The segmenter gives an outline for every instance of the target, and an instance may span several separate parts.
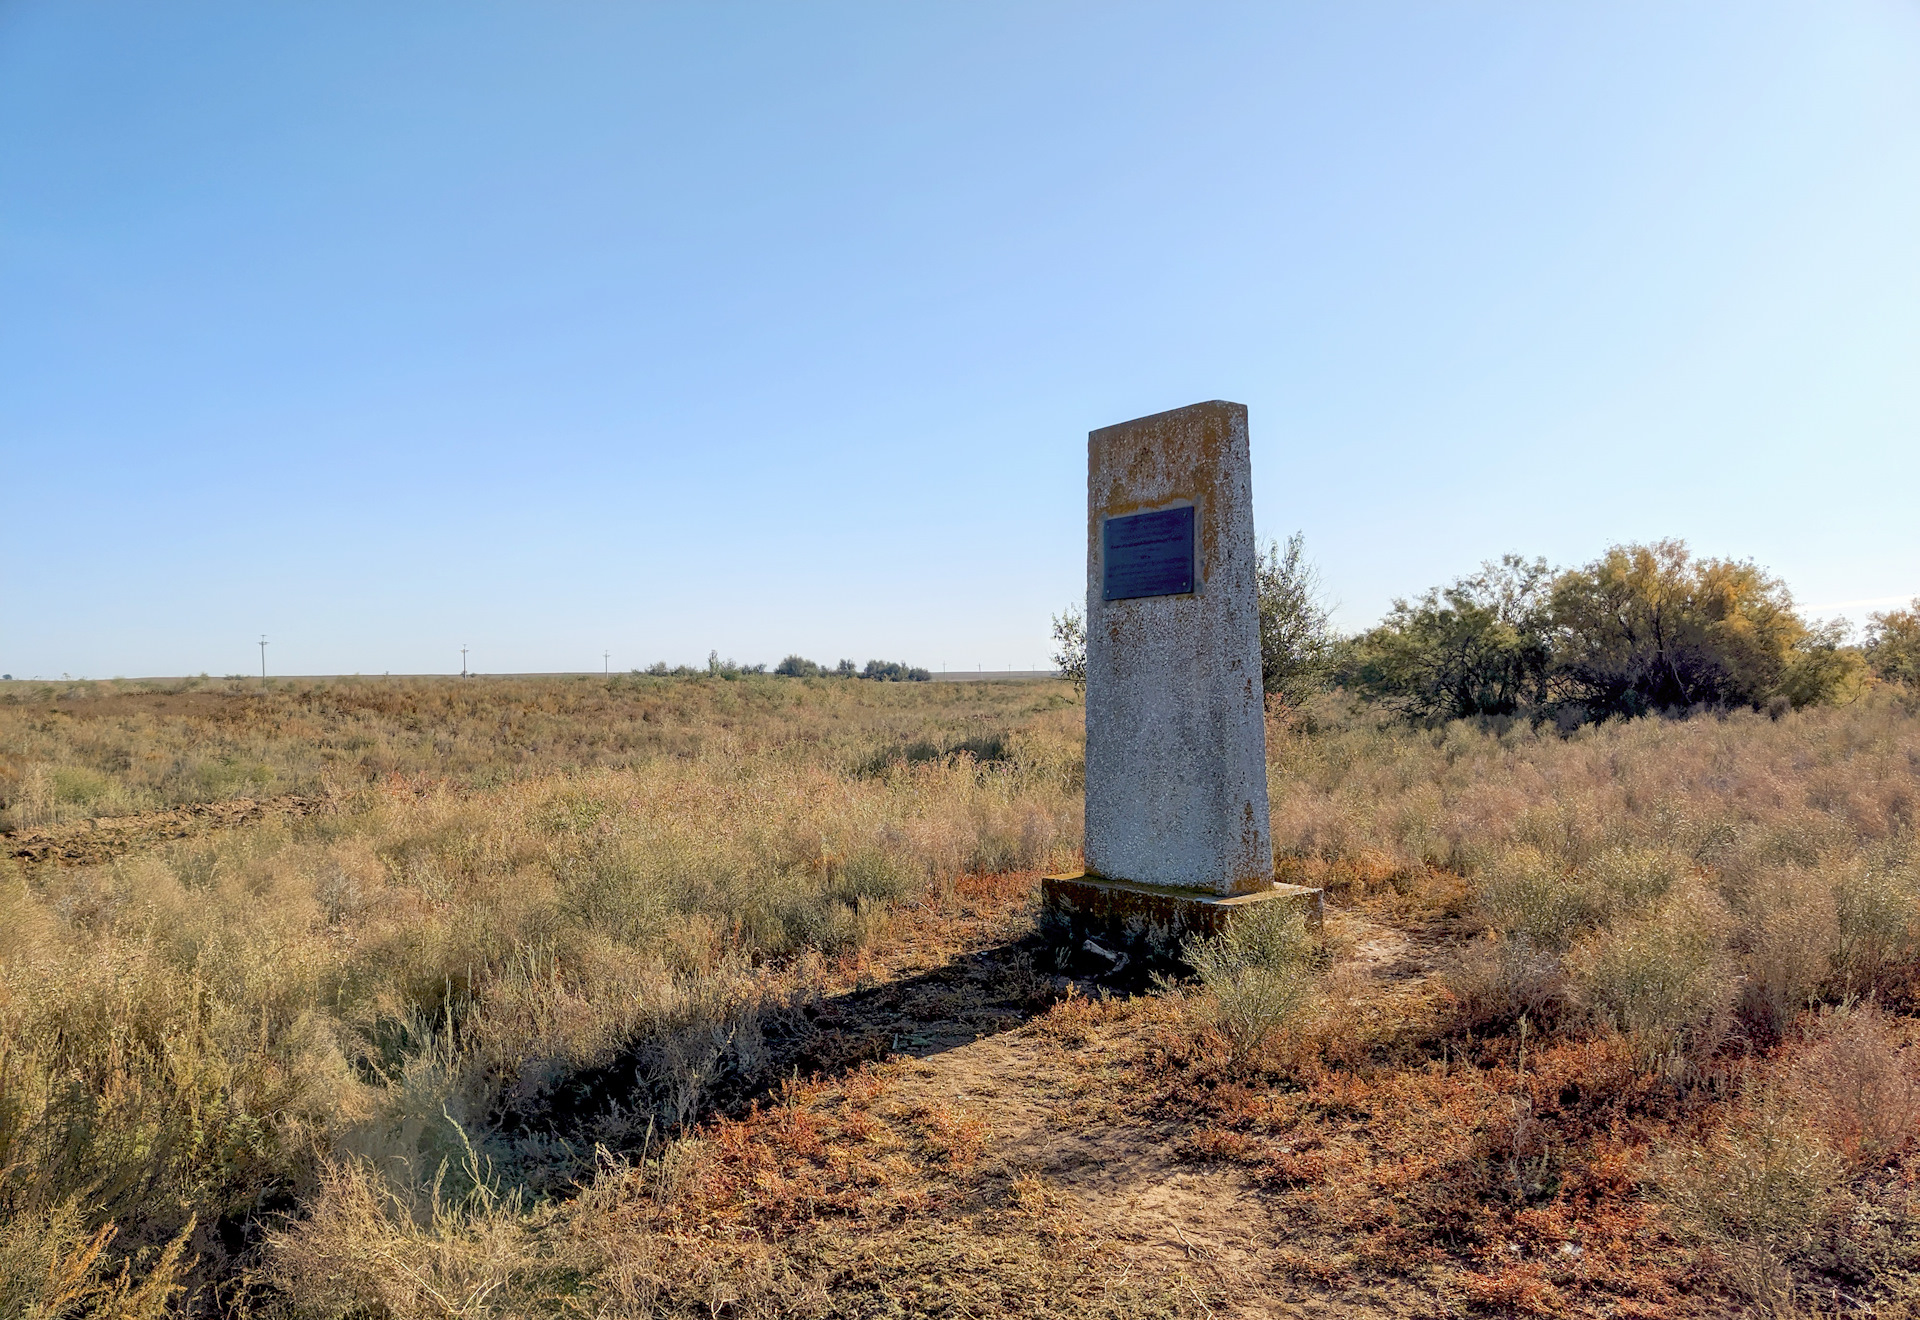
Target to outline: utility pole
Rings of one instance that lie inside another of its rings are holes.
[[[462,659],[462,675],[463,679],[468,678],[467,657],[469,649],[464,643],[461,649]]]
[[[603,651],[603,672],[610,677],[610,651]]]
[[[258,644],[261,652],[261,667],[263,686],[264,687],[267,681],[267,673],[265,657],[265,649],[268,644],[268,639],[262,634]]]

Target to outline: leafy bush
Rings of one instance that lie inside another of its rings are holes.
[[[1052,635],[1056,649],[1050,657],[1061,676],[1084,691],[1086,683],[1087,647],[1084,616],[1078,606],[1069,605],[1063,613],[1052,617]]]
[[[1298,706],[1327,687],[1331,677],[1337,640],[1321,593],[1317,569],[1304,558],[1304,535],[1296,531],[1283,547],[1273,542],[1256,566],[1256,588],[1264,692],[1289,706]]]
[[[868,680],[894,682],[911,681],[916,682],[931,681],[931,672],[923,668],[911,667],[903,663],[869,659],[860,676]]]
[[[1345,687],[1420,721],[1521,715],[1573,727],[1591,720],[1700,709],[1771,708],[1774,712],[1851,698],[1862,690],[1866,661],[1847,644],[1844,624],[1812,627],[1797,614],[1784,585],[1749,562],[1693,557],[1681,541],[1615,546],[1594,563],[1560,573],[1512,554],[1414,602],[1398,601],[1383,623],[1350,644],[1338,672]],[[1896,625],[1884,629],[1887,664],[1897,669],[1901,645]]]
[[[1341,669],[1344,685],[1418,720],[1509,715],[1547,701],[1547,680],[1553,656],[1548,602],[1552,576],[1544,561],[1510,555],[1447,587],[1433,589],[1416,602],[1396,601],[1385,622],[1356,641]]]
[[[717,650],[710,650],[707,665],[707,674],[731,680],[745,675],[762,674],[767,673],[767,666],[763,663],[744,665],[730,658],[722,661]]]
[[[773,673],[780,676],[797,677],[816,677],[825,672],[819,664],[796,654],[790,654],[774,667]]]
[[[1865,657],[1875,675],[1884,680],[1920,685],[1920,597],[1916,597],[1907,609],[1871,614]]]
[[[1758,708],[1783,685],[1798,644],[1809,634],[1783,584],[1751,563],[1719,559],[1694,559],[1680,540],[1665,540],[1646,545],[1616,546],[1594,564],[1564,574],[1553,585],[1551,611],[1560,642],[1554,669],[1571,696],[1599,715],[1633,715],[1698,706]]]
[[[1864,690],[1871,667],[1860,649],[1846,644],[1851,628],[1842,620],[1810,628],[1795,645],[1785,675],[1766,707],[1776,716],[1788,709],[1853,700]]]

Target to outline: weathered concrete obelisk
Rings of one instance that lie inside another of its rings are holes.
[[[1071,933],[1168,950],[1189,930],[1210,931],[1244,903],[1291,895],[1318,897],[1317,891],[1275,885],[1270,829],[1247,411],[1241,404],[1214,400],[1097,430],[1089,436],[1085,873],[1047,878],[1043,886],[1048,922]]]

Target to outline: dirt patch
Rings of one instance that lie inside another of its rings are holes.
[[[1181,1155],[1182,1125],[1147,1120],[1116,1110],[1111,1096],[1089,1090],[1084,1073],[1071,1065],[1058,1043],[1027,1031],[1006,1032],[922,1058],[901,1073],[882,1102],[899,1119],[944,1112],[981,1125],[981,1180],[1006,1184],[1018,1197],[1060,1199],[1129,1265],[1163,1278],[1171,1270],[1192,1274],[1208,1297],[1232,1299],[1211,1313],[1246,1318],[1314,1315],[1405,1316],[1418,1310],[1343,1294],[1336,1304],[1311,1282],[1289,1278],[1282,1252],[1287,1229],[1252,1178],[1240,1169],[1197,1163]]]
[[[240,799],[187,805],[162,811],[87,820],[64,825],[0,834],[8,858],[32,865],[45,864],[72,866],[99,864],[138,849],[215,830],[260,823],[271,818],[291,819],[338,810],[338,800],[330,797],[286,795],[270,799]]]
[[[1326,1225],[1307,1243],[1287,1186],[1250,1161],[1221,1157],[1212,1115],[1184,1116],[1135,1076],[1131,1059],[1157,1027],[1156,999],[1058,975],[1033,933],[1033,876],[967,877],[953,891],[901,909],[887,938],[843,970],[848,987],[782,1017],[767,1043],[781,1087],[717,1085],[701,1148],[726,1219],[757,1223],[787,1246],[794,1270],[878,1248],[880,1225],[931,1254],[1079,1253],[1087,1296],[1050,1298],[1061,1314],[1102,1313],[1088,1299],[1134,1288],[1160,1300],[1141,1314],[1241,1317],[1357,1316],[1402,1319],[1457,1311],[1458,1296],[1442,1297],[1415,1278],[1378,1271],[1324,1270]],[[1449,923],[1338,909],[1327,918],[1343,1008],[1365,1034],[1386,1034],[1429,994],[1452,932]],[[622,1059],[607,1071],[568,1079],[515,1124],[583,1143],[592,1135],[581,1124],[618,1095],[630,1102],[647,1071],[639,1059]],[[885,1290],[905,1315],[937,1312],[914,1288],[965,1290],[950,1260],[925,1280],[911,1268],[868,1260],[857,1285],[841,1270],[824,1287],[841,1302],[869,1287]],[[1005,1285],[1018,1294],[1045,1273],[1033,1261],[1004,1271]],[[1084,1032],[1049,1024],[1055,1006],[1106,1024]],[[661,1231],[685,1231],[687,1217],[714,1211],[664,1207]],[[1019,1311],[1003,1296],[992,1311]]]
[[[1049,1024],[1048,1015],[980,1039],[936,1046],[888,1066],[888,1086],[876,1109],[897,1123],[940,1121],[977,1127],[981,1149],[971,1194],[985,1202],[1054,1203],[1116,1254],[1124,1277],[1192,1280],[1194,1305],[1219,1317],[1410,1317],[1458,1313],[1461,1298],[1419,1270],[1328,1269],[1327,1225],[1302,1214],[1298,1191],[1256,1161],[1221,1157],[1220,1122],[1211,1114],[1184,1115],[1139,1074],[1136,1056],[1160,1012],[1153,999],[1102,999],[1099,988],[1081,982],[1052,1016],[1083,1006],[1089,1021],[1111,1023],[1082,1032]],[[1410,1019],[1425,1019],[1443,984],[1439,973],[1463,934],[1458,916],[1430,894],[1423,901],[1331,909],[1325,929],[1333,957],[1328,993],[1356,1041],[1384,1041],[1399,1035]]]

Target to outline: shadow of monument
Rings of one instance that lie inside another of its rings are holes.
[[[737,1117],[773,1100],[787,1083],[831,1079],[893,1056],[927,1058],[1025,1024],[1069,994],[1136,993],[1147,985],[1145,968],[1114,969],[1100,958],[1077,950],[1064,957],[1038,932],[1019,939],[969,951],[925,971],[832,994],[761,1007],[724,1022],[699,1021],[667,1026],[632,1041],[607,1063],[561,1071],[533,1090],[512,1095],[488,1117],[494,1138],[524,1149],[534,1146],[580,1158],[600,1147],[618,1156],[657,1149],[661,1139],[714,1117]]]

